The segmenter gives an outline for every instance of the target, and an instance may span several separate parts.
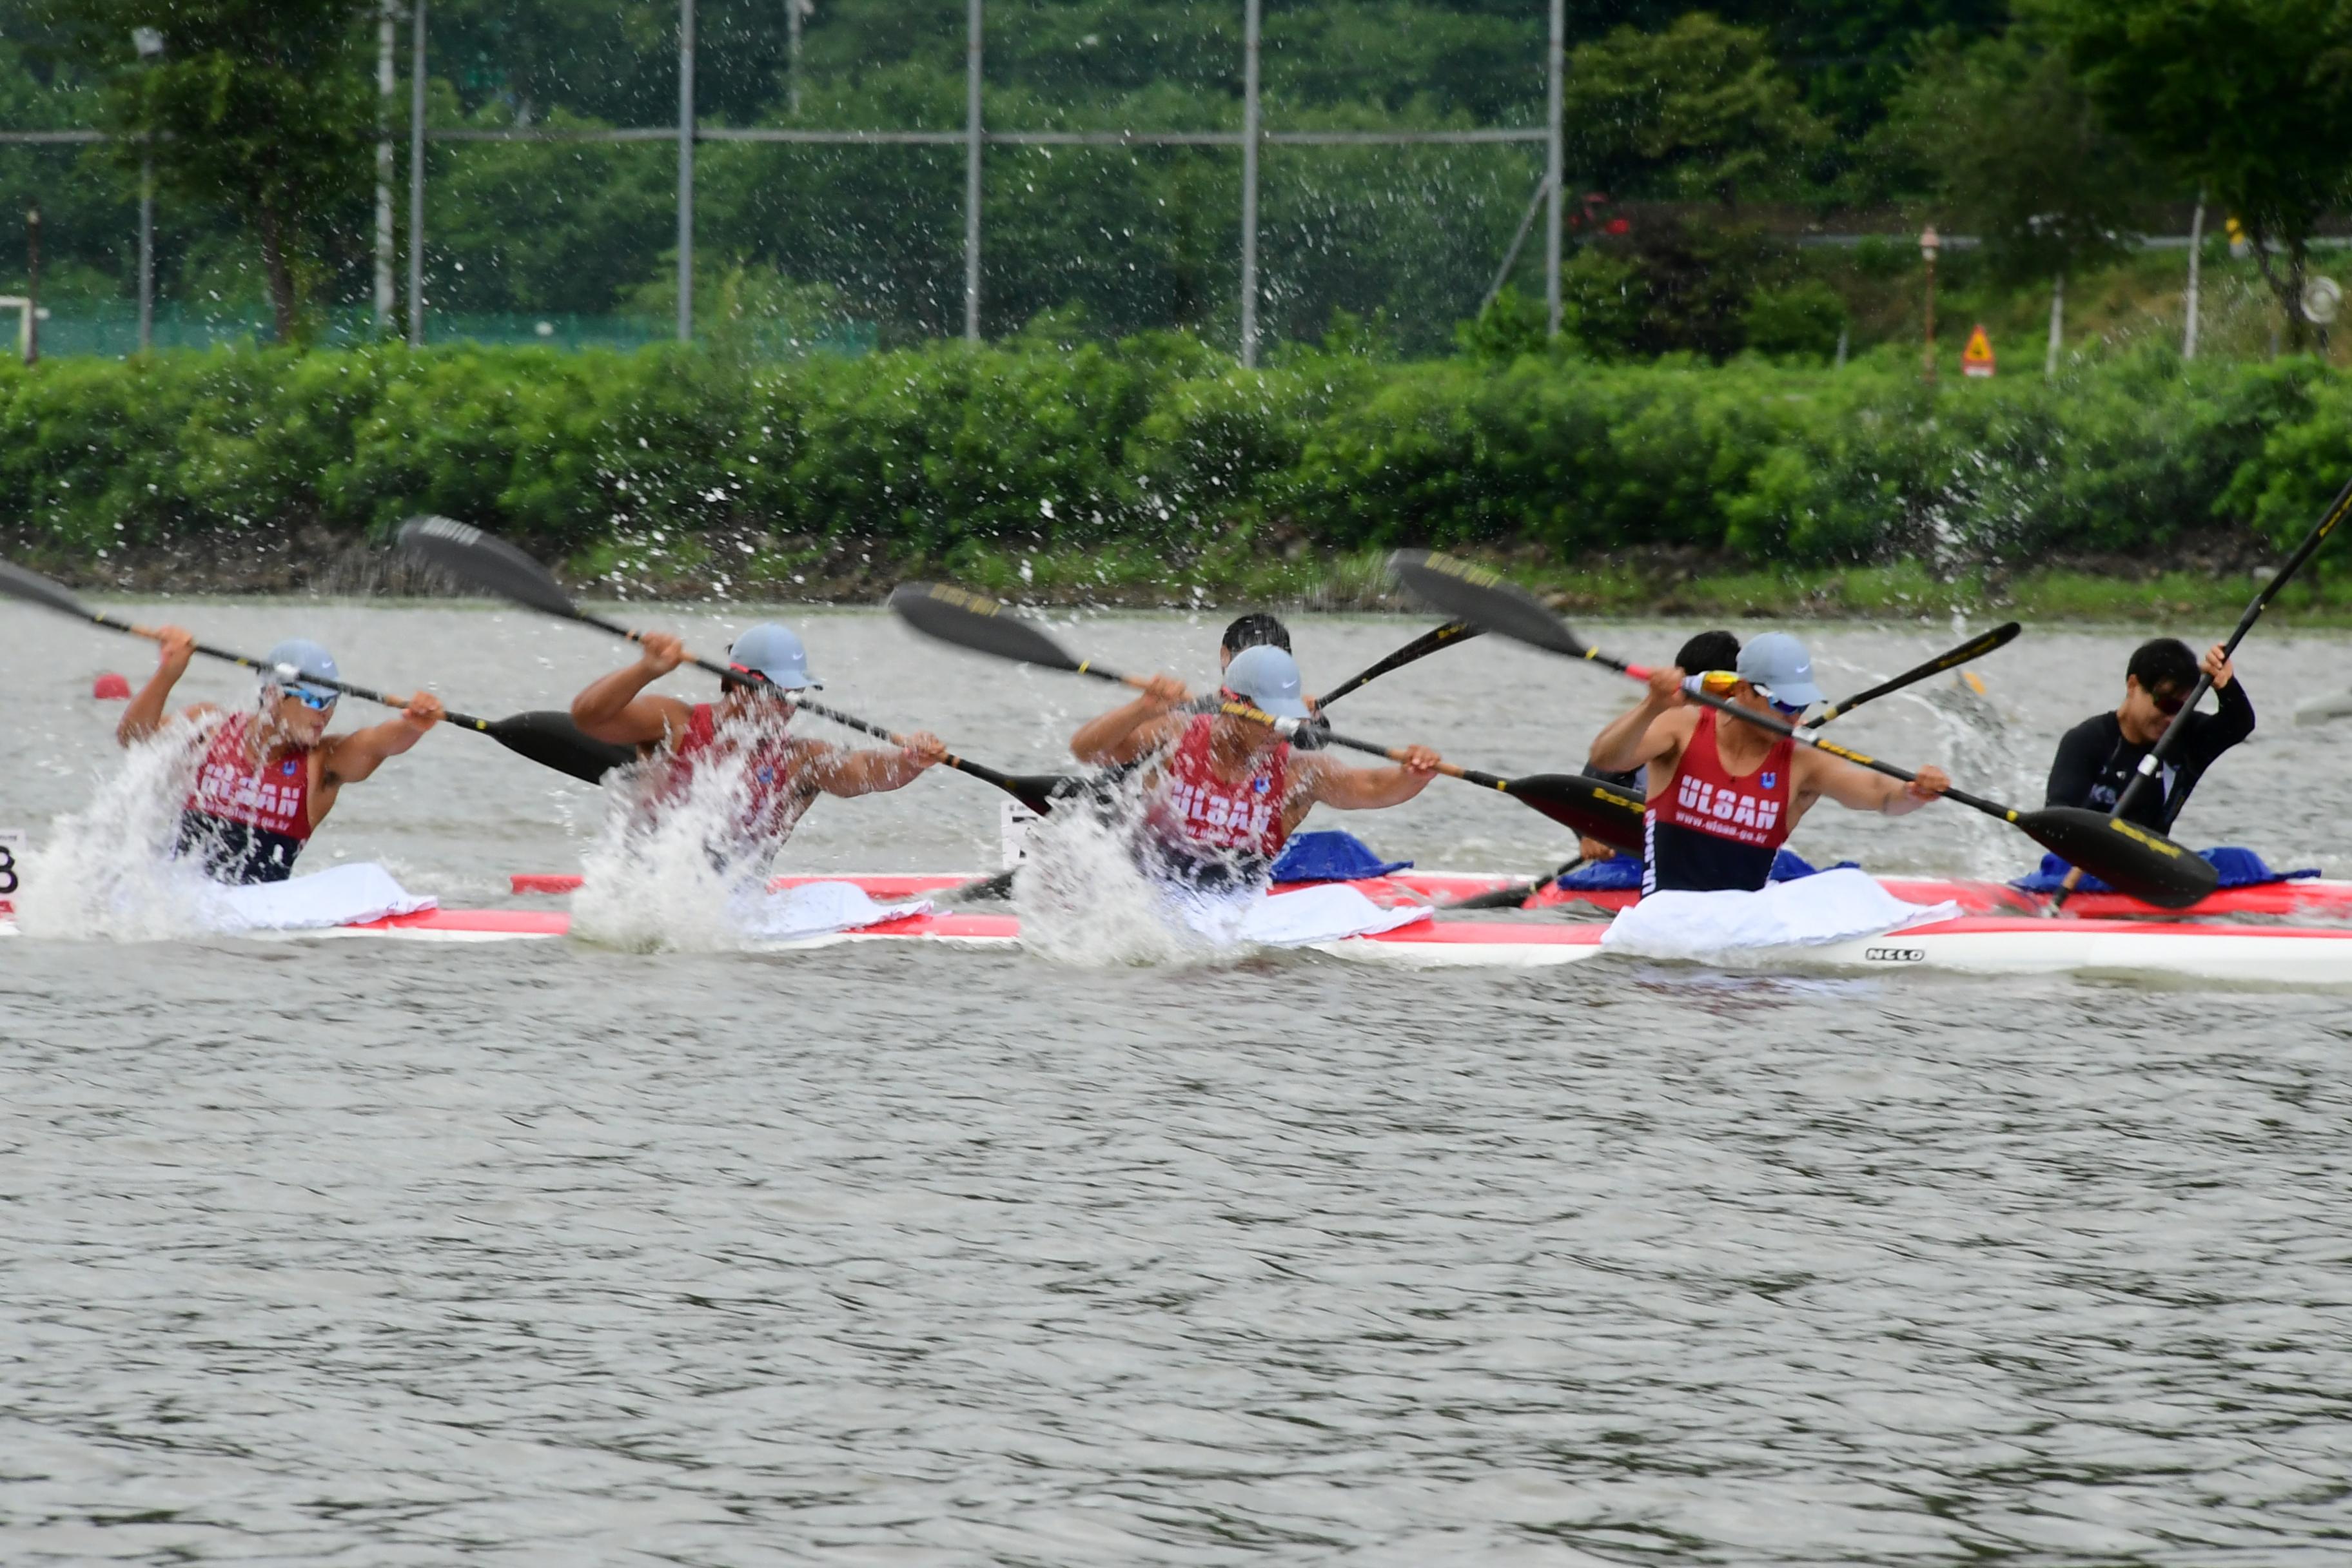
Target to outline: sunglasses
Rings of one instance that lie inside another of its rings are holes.
[[[313,711],[325,711],[332,709],[338,700],[339,693],[330,691],[322,694],[299,689],[281,689],[281,695],[291,698]]]
[[[2168,694],[2150,694],[2152,703],[2160,714],[2168,718],[2176,716],[2182,710],[2186,701],[2185,695],[2177,692]]]

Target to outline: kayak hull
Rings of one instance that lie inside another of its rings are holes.
[[[1882,973],[1917,970],[1979,975],[2108,973],[2145,980],[2273,985],[2352,985],[2352,928],[2255,926],[2168,921],[2072,920],[2009,916],[1966,916],[1885,935],[1817,946],[1748,952],[1709,966],[1749,972],[1818,971]],[[1601,922],[1440,920],[1420,921],[1388,932],[1318,944],[1315,951],[1343,959],[1406,967],[1548,967],[1609,958],[1617,963],[1651,962],[1605,952]],[[560,939],[570,935],[571,917],[561,910],[434,910],[352,926],[278,935],[278,940],[372,938],[467,942]],[[765,946],[788,950],[908,940],[1012,951],[1020,945],[1020,920],[1012,914],[947,912],[910,916],[855,931]],[[14,934],[14,923],[0,916],[0,934]]]

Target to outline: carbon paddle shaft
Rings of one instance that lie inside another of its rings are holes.
[[[2271,580],[2256,594],[2223,647],[2225,658],[2231,656],[2284,585],[2315,553],[2352,509],[2352,480],[2347,480],[2317,524]],[[2145,791],[2186,730],[2187,721],[2211,687],[2211,677],[2200,670],[2198,681],[2153,748],[2147,752],[2109,814],[2119,818]],[[2168,814],[2164,826],[2171,826]]]
[[[1345,697],[1376,679],[1439,650],[1480,635],[1481,629],[1457,619],[1435,628],[1344,681],[1317,700],[1318,708]]]
[[[1832,704],[1805,723],[1804,728],[1818,729],[1871,701],[1998,650],[2021,634],[2020,623],[2011,622],[1843,701]]]
[[[301,684],[331,688],[341,693],[394,709],[405,709],[409,700],[394,697],[351,682],[300,673]],[[266,675],[274,675],[278,668],[240,654],[198,642],[192,644],[193,651]],[[92,624],[156,641],[155,631],[96,612],[84,612]],[[491,721],[445,710],[445,721],[487,733],[491,730]]]

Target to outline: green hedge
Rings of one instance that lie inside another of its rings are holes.
[[[376,534],[419,510],[450,513],[561,553],[659,531],[875,540],[908,553],[951,557],[959,546],[1137,544],[1176,559],[1211,541],[1277,540],[1334,550],[1399,543],[1538,545],[1561,557],[1647,542],[1733,549],[1760,562],[1818,564],[1906,558],[2029,563],[2049,550],[2147,552],[2188,529],[2247,523],[2282,539],[2297,536],[2352,467],[2352,384],[2310,362],[2190,365],[2152,348],[2096,362],[2052,384],[2029,375],[1926,389],[1899,356],[1831,371],[1756,363],[1603,365],[1560,355],[1391,363],[1339,353],[1307,352],[1254,374],[1183,335],[1059,343],[1042,331],[989,348],[943,343],[857,358],[764,363],[676,347],[572,353],[521,348],[221,351],[0,367],[1,526],[21,542],[63,554],[307,524]]]

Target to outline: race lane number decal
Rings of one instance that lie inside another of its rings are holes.
[[[26,829],[15,826],[0,826],[0,903],[4,903],[17,894],[21,888],[22,858],[29,846],[30,835]]]
[[[1925,963],[1927,956],[1926,951],[1915,948],[1885,947],[1871,947],[1866,949],[1864,956],[1867,962],[1906,963]]]

